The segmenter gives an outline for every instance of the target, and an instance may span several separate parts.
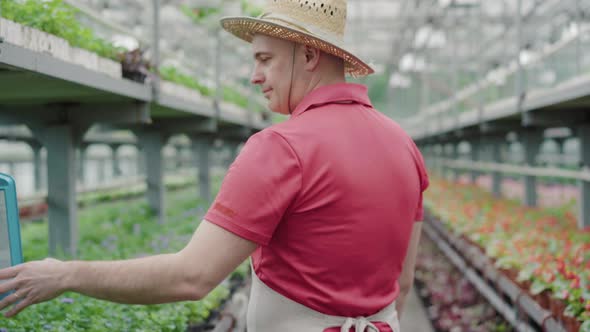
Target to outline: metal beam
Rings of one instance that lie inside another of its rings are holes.
[[[479,128],[482,134],[492,134],[507,133],[511,131],[517,130],[521,128],[520,124],[515,120],[514,123],[497,121],[495,122],[486,122],[479,124]]]
[[[543,112],[539,111],[535,112],[525,112],[522,117],[522,122],[524,126],[549,127],[569,126],[584,122],[590,119],[590,114],[585,111],[569,111],[565,113],[562,111],[557,110],[553,111],[549,111]]]
[[[590,181],[586,180],[577,181],[580,192],[578,226],[581,230],[590,226]],[[577,133],[579,138],[580,158],[584,169],[587,170],[590,166],[590,124],[584,124],[577,127]]]
[[[79,126],[84,125],[89,126],[98,122],[115,124],[120,123],[150,123],[149,110],[149,105],[144,102],[130,102],[126,103],[109,103],[75,104],[67,103],[27,106],[12,106],[0,105],[0,122],[3,124],[29,124],[34,123],[43,124],[58,124],[71,123]]]
[[[183,118],[178,118],[158,119],[154,121],[154,126],[160,128],[168,133],[183,133],[187,134],[216,133],[218,129],[217,127],[218,123],[215,119],[211,118],[181,117]]]
[[[252,134],[252,129],[245,127],[220,127],[217,136],[223,139],[232,140],[243,141],[249,138]]]

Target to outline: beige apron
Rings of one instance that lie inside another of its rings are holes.
[[[375,314],[368,317],[346,317],[326,315],[309,308],[290,299],[278,293],[263,283],[258,277],[252,267],[252,285],[247,317],[247,332],[321,332],[328,327],[340,327],[342,332],[348,332],[354,326],[356,332],[379,332],[372,322],[383,322],[389,325],[393,332],[401,332],[394,302]]]

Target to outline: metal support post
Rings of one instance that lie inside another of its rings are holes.
[[[420,150],[423,154],[427,168],[430,172],[434,167],[433,162],[434,154],[433,149],[433,145],[431,144],[425,144],[421,150]]]
[[[223,88],[221,84],[222,58],[223,50],[222,46],[221,29],[217,28],[216,30],[215,61],[215,87],[216,89],[214,98],[215,120],[218,121],[220,117],[221,107],[221,101],[223,98]]]
[[[470,142],[470,156],[472,161],[478,161],[480,158],[480,150],[482,147],[481,141],[479,137],[475,138],[473,138]],[[471,183],[475,185],[480,174],[480,172],[472,169],[471,174]]]
[[[111,154],[112,170],[113,177],[119,177],[123,174],[122,173],[120,165],[120,160],[118,155],[118,151],[121,145],[119,144],[110,144],[109,146],[111,150]]]
[[[555,138],[553,139],[556,144],[557,148],[557,159],[554,163],[555,166],[565,166],[564,157],[565,156],[564,152],[564,148],[565,142],[568,139],[564,137],[559,137],[561,138]]]
[[[458,55],[458,34],[456,29],[452,33],[452,47],[453,51],[452,64],[452,86],[453,90],[452,99],[452,103],[453,107],[452,111],[455,120],[453,125],[455,130],[459,130],[461,125],[460,120],[460,111],[458,97],[459,86],[458,79],[459,72]],[[456,23],[458,27],[459,22],[456,22]]]
[[[444,154],[444,145],[442,144],[436,144],[435,146],[436,162],[435,168],[437,173],[440,175],[444,174],[444,166],[443,162]]]
[[[524,110],[522,106],[525,96],[525,87],[523,66],[521,58],[521,54],[523,49],[523,29],[522,0],[517,0],[516,21],[516,33],[517,53],[516,58],[517,64],[517,68],[515,84],[515,95],[517,103],[517,110],[520,111],[522,124],[526,126],[528,125],[525,121]]]
[[[137,146],[137,171],[138,175],[144,175],[146,172],[146,166],[145,149],[140,145],[141,146]]]
[[[582,59],[581,38],[582,30],[581,25],[583,18],[583,12],[580,4],[581,0],[574,0],[575,2],[576,24],[576,28],[577,32],[575,44],[576,48],[575,54],[576,58],[576,73],[581,75],[582,70],[581,57]]]
[[[459,158],[459,141],[451,143],[451,156],[453,160],[458,160]],[[454,181],[458,181],[460,177],[461,173],[460,169],[456,168],[455,168],[452,173],[453,175],[452,180]]]
[[[446,160],[453,160],[453,158],[452,143],[446,143],[442,145],[442,157]],[[443,172],[441,176],[445,179],[449,179],[450,175],[453,171],[454,170],[450,167],[446,165],[442,165]]]
[[[425,66],[420,75],[422,83],[422,92],[420,102],[420,106],[419,110],[418,115],[425,113],[429,106],[430,102],[430,86],[426,83],[428,79],[429,61],[428,54],[425,54]],[[425,126],[425,132],[434,135],[435,133],[434,124],[432,118],[427,118]]]
[[[200,198],[208,204],[211,204],[211,191],[210,158],[213,140],[210,136],[195,136],[191,138],[192,142],[193,155],[197,157],[196,161],[198,170],[198,175],[199,194]]]
[[[505,143],[503,137],[493,137],[491,140],[491,161],[495,163],[503,163],[501,152],[502,147]],[[502,187],[501,189],[502,181],[502,173],[498,171],[494,171],[492,174],[492,192],[495,197],[501,197],[502,193]]]
[[[581,230],[590,226],[590,181],[579,181],[578,183],[580,194],[578,226]],[[587,168],[590,167],[590,124],[585,124],[578,127],[578,131],[580,152],[580,158],[583,168]]]
[[[522,137],[522,144],[524,149],[525,163],[528,166],[535,166],[536,162],[536,158],[543,141],[543,131],[534,129],[528,130],[524,129],[521,133]],[[537,205],[537,199],[536,176],[527,175],[524,177],[525,191],[525,196],[524,203],[528,206],[532,207]]]
[[[153,33],[152,46],[153,52],[152,61],[157,73],[159,73],[160,59],[160,0],[152,0],[153,14]],[[156,99],[160,98],[159,97],[159,74],[154,76],[152,82],[152,92]]]
[[[175,163],[175,167],[177,171],[183,167],[183,146],[181,145],[176,145],[174,146],[175,152],[175,159],[176,157]]]
[[[476,100],[478,119],[478,123],[483,124],[482,120],[483,116],[485,100],[483,100],[484,93],[483,92],[484,80],[483,65],[483,61],[476,61],[477,81],[477,95]],[[479,41],[480,36],[484,35],[483,29],[484,25],[480,23],[483,22],[484,6],[478,6],[478,17],[480,21],[475,24],[478,28],[478,33],[473,35],[475,38],[475,52],[474,57],[483,52],[483,48],[487,46]]]
[[[97,180],[99,184],[104,183],[106,180],[105,163],[106,165],[105,159],[101,158],[99,158],[96,160],[97,164]]]
[[[164,175],[164,164],[162,155],[163,149],[167,139],[165,135],[155,130],[145,130],[143,131],[138,131],[137,135],[142,146],[145,156],[147,190],[146,194],[149,205],[153,212],[157,215],[158,223],[165,224],[166,214]]]
[[[446,161],[451,159],[450,154],[449,147],[448,143],[441,143],[441,158]],[[441,166],[441,172],[442,170],[441,176],[442,178],[447,179],[447,175],[450,171],[450,167],[447,165],[443,163]]]
[[[85,174],[87,155],[88,144],[81,143],[78,148],[79,155],[77,162],[77,169],[78,181],[82,184],[86,183],[85,182]]]
[[[32,132],[47,149],[48,193],[49,244],[49,251],[51,255],[64,254],[75,257],[77,253],[78,235],[78,226],[76,192],[76,148],[83,136],[82,130],[76,130],[72,125],[59,125],[57,126],[31,127]]]
[[[33,165],[34,169],[33,170],[34,186],[35,192],[41,191],[42,185],[42,159],[41,154],[42,144],[35,142],[28,142],[33,152]]]

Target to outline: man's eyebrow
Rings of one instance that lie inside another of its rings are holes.
[[[254,59],[260,59],[260,57],[267,55],[265,56],[270,56],[270,53],[268,52],[256,52],[254,55]]]

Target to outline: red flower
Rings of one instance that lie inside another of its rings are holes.
[[[580,278],[578,276],[574,276],[576,277],[572,280],[570,287],[574,289],[580,288]]]

